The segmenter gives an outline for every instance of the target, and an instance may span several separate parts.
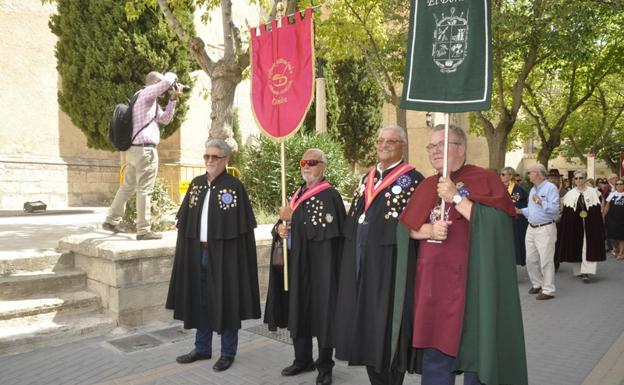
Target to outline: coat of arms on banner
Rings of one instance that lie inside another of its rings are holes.
[[[451,8],[451,15],[446,17],[443,13],[440,19],[434,14],[436,26],[434,30],[432,56],[435,63],[439,68],[441,73],[450,73],[455,72],[465,59],[468,53],[468,14],[465,18],[463,12],[458,16],[455,15],[455,8]]]

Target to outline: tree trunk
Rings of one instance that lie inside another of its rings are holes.
[[[495,130],[486,130],[486,137],[488,145],[489,163],[489,168],[495,170],[501,170],[505,165],[505,160],[506,148],[508,140],[508,135],[514,123],[507,121],[499,122]]]
[[[232,71],[218,65],[217,68],[211,80],[211,103],[210,126],[208,130],[208,139],[216,138],[226,141],[233,151],[238,151],[238,146],[233,137],[232,124],[232,109],[236,88],[240,81],[240,73],[237,77],[236,71]],[[223,72],[218,70],[223,68]]]
[[[395,105],[396,121],[398,126],[399,126],[405,129],[407,136],[407,113],[405,109],[401,109],[398,105]],[[407,137],[407,145],[408,151],[404,154],[404,158],[405,162],[409,163],[409,137]]]
[[[545,168],[548,168],[548,162],[551,157],[554,147],[546,143],[543,143],[543,147],[539,150],[537,158],[538,163],[542,164]]]

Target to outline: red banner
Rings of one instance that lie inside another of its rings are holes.
[[[312,26],[312,8],[304,10],[304,19],[299,11],[294,14],[295,23],[290,24],[286,16],[282,18],[282,25],[279,29],[275,20],[271,24],[271,31],[267,31],[267,26],[263,25],[250,29],[251,37],[251,87],[252,107],[257,123],[266,135],[276,139],[285,138],[295,133],[302,123],[313,99],[314,71],[315,67],[313,31]]]

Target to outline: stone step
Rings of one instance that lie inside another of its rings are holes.
[[[43,346],[56,346],[84,338],[107,334],[117,326],[115,321],[108,314],[99,312],[81,313],[50,312],[21,318],[0,321],[0,355],[30,351]]]
[[[8,300],[0,300],[0,320],[7,320],[31,316],[39,314],[54,312],[93,312],[101,309],[101,301],[99,296],[93,293],[86,291],[79,291],[75,292],[65,292],[52,295],[40,295],[22,299]]]
[[[5,276],[21,272],[67,269],[73,267],[73,257],[69,254],[64,254],[58,251],[50,249],[35,251],[30,250],[24,251],[0,251],[0,276]]]
[[[69,270],[22,272],[9,275],[10,276],[0,277],[0,300],[6,300],[21,299],[37,295],[43,295],[51,293],[74,291],[84,289],[86,285],[86,274],[81,271],[71,269]]]

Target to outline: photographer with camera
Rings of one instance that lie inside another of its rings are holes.
[[[171,72],[163,74],[153,71],[147,74],[144,87],[140,90],[132,111],[134,140],[126,155],[127,166],[125,172],[124,181],[118,190],[112,203],[105,221],[102,225],[103,229],[114,232],[122,232],[119,226],[125,209],[125,205],[131,193],[136,192],[136,202],[137,218],[136,222],[137,240],[146,240],[161,239],[162,235],[151,231],[151,197],[158,169],[158,153],[156,147],[160,140],[160,132],[158,124],[167,124],[172,120],[179,95],[191,89],[187,86],[176,83],[177,75]],[[172,88],[170,100],[164,109],[157,102],[159,97],[170,88]]]

